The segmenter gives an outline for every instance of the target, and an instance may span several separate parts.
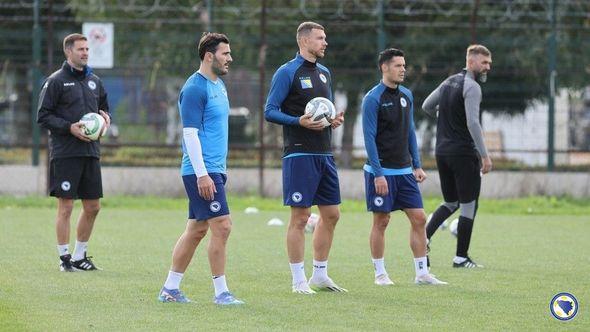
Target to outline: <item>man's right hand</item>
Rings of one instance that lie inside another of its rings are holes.
[[[485,174],[491,171],[492,169],[492,161],[490,157],[488,156],[482,158],[482,166],[481,170],[482,174]]]
[[[210,177],[209,175],[205,175],[197,178],[197,183],[199,194],[203,199],[210,201],[214,199],[214,195],[217,191],[214,183]]]
[[[81,122],[77,122],[70,125],[70,133],[77,138],[81,140],[86,142],[90,142],[91,141],[84,133],[84,124]]]
[[[380,177],[375,177],[374,182],[375,188],[377,195],[382,196],[387,195],[388,193],[388,185],[385,176],[378,176]]]
[[[316,130],[320,131],[324,129],[324,127],[321,121],[313,121],[312,118],[312,113],[306,113],[299,118],[299,124],[304,127],[312,130]]]

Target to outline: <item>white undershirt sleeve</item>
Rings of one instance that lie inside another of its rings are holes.
[[[198,128],[183,128],[183,139],[186,150],[194,170],[197,177],[200,177],[208,174],[205,166],[203,157],[202,153],[202,149],[200,141],[198,137]]]

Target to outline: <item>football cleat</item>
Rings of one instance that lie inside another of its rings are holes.
[[[309,286],[307,282],[305,280],[298,283],[292,285],[292,291],[293,293],[310,295],[311,294],[315,294],[316,292],[312,289]]]
[[[222,293],[214,298],[214,303],[218,305],[230,306],[233,305],[241,305],[245,303],[245,302],[235,298],[233,294],[227,291]]]
[[[434,275],[430,274],[426,274],[415,278],[415,283],[421,285],[445,285],[449,283],[440,280],[435,277]]]
[[[86,252],[83,259],[76,261],[72,260],[72,264],[74,268],[78,270],[85,271],[102,270],[102,269],[96,266],[91,260],[92,256],[86,256]]]
[[[158,298],[159,301],[165,303],[175,302],[178,303],[190,303],[191,301],[190,299],[186,298],[184,294],[178,289],[168,289],[164,287],[163,287],[160,292]]]
[[[381,286],[385,286],[394,285],[394,282],[389,278],[388,274],[382,274],[376,277],[374,283],[377,285]]]
[[[348,290],[339,286],[335,284],[329,277],[325,279],[320,281],[313,280],[313,278],[310,279],[308,284],[310,288],[316,291],[342,292],[348,292]]]
[[[472,260],[470,259],[472,258],[467,257],[466,260],[461,263],[457,263],[453,262],[453,267],[456,268],[482,268],[485,266],[478,264]]]
[[[65,272],[76,272],[76,270],[72,265],[71,259],[71,255],[69,254],[64,255],[60,256],[60,263],[59,268],[60,266],[60,271]]]

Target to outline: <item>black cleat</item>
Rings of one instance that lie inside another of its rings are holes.
[[[471,258],[467,257],[465,261],[461,263],[457,263],[453,262],[453,267],[456,268],[482,268],[485,266],[481,265],[480,265],[471,260]]]
[[[72,266],[71,255],[69,254],[64,255],[60,256],[60,263],[59,268],[60,266],[60,271],[65,272],[74,272],[77,270]]]
[[[75,269],[83,271],[102,270],[102,269],[97,267],[91,260],[92,256],[86,256],[86,252],[83,259],[76,261],[72,260],[72,264]]]

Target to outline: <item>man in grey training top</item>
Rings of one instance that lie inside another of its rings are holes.
[[[474,219],[476,214],[481,184],[481,176],[492,170],[492,163],[485,146],[480,121],[480,105],[482,97],[481,88],[477,81],[484,83],[492,64],[491,53],[484,45],[472,45],[467,48],[466,61],[466,68],[459,73],[449,77],[443,82],[427,97],[422,106],[423,110],[433,117],[438,117],[437,122],[436,159],[444,202],[433,214],[427,226],[428,243],[435,232],[448,217],[460,208],[458,228],[456,256],[453,260],[453,267],[462,268],[471,268],[482,267],[469,258],[468,253]]]

